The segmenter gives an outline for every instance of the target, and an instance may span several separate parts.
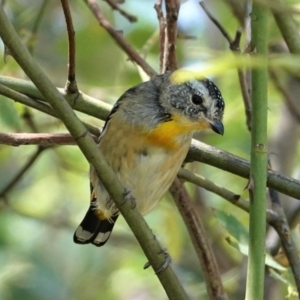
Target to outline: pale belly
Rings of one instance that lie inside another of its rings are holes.
[[[174,152],[157,149],[154,151],[148,151],[147,155],[141,155],[137,159],[136,164],[129,168],[127,168],[125,164],[121,170],[119,177],[124,186],[130,189],[137,201],[137,206],[141,213],[144,214],[148,213],[161,199],[167,191],[175,178],[178,171],[187,153],[188,147],[183,147],[178,151]]]
[[[118,150],[114,150],[110,147],[110,152],[106,152],[105,146],[102,151],[108,162],[112,167],[124,187],[128,189],[136,199],[137,203],[137,207],[142,214],[148,213],[161,199],[167,191],[174,179],[185,158],[190,145],[190,138],[186,138],[177,150],[168,150],[158,147],[147,147],[147,151],[140,147],[131,146],[132,151],[122,151],[122,149],[128,149],[128,147],[119,146]],[[100,181],[96,175],[93,169],[91,169],[91,181],[94,187],[94,191],[98,204],[95,210],[99,211],[101,216],[108,219],[118,211],[117,207],[113,204],[108,194]]]

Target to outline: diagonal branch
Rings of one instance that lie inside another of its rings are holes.
[[[112,107],[110,104],[87,95],[81,92],[75,95],[67,94],[65,93],[64,89],[58,88],[58,90],[64,97],[68,102],[71,107],[75,110],[82,112],[102,120],[106,120]],[[1,84],[15,91],[26,95],[31,98],[35,99],[39,99],[41,101],[47,102],[47,100],[31,82],[25,80],[4,76],[0,76],[0,84]]]
[[[270,1],[271,4],[272,2],[278,7],[272,7],[274,17],[284,39],[291,53],[298,54],[300,54],[300,37],[298,29],[295,21],[288,8],[287,4],[282,0],[273,0],[275,1]]]
[[[129,57],[132,61],[138,64],[150,77],[154,76],[157,72],[143,59],[135,49],[131,47],[127,41],[126,41],[121,33],[113,28],[113,27],[105,17],[96,1],[94,0],[84,0],[87,4],[91,10],[101,26],[106,30]]]
[[[37,87],[46,99],[47,98],[52,107],[70,132],[84,155],[91,165],[93,165],[99,178],[114,201],[138,240],[143,250],[170,299],[189,299],[181,284],[170,265],[161,271],[160,270],[165,263],[165,254],[146,222],[136,207],[132,207],[131,201],[126,201],[126,191],[116,176],[112,169],[107,163],[90,134],[75,114],[70,106],[48,78],[32,58],[29,53],[20,40],[17,34],[8,19],[2,7],[0,5],[0,35],[4,42],[8,46],[12,53],[14,58]],[[135,201],[135,199],[130,200]]]
[[[175,179],[175,180],[169,190],[183,219],[188,231],[195,250],[201,265],[201,269],[204,276],[209,297],[209,299],[228,299],[223,286],[221,279],[220,274],[216,260],[207,236],[203,226],[193,206],[190,198],[183,184],[179,179]]]
[[[137,17],[133,15],[130,14],[121,8],[115,1],[109,0],[104,0],[111,8],[117,11],[128,20],[128,21],[132,23],[137,22]]]
[[[213,17],[213,16],[206,7],[204,1],[200,1],[199,3],[202,8],[208,17],[215,25],[217,27],[228,42],[230,45],[234,42],[233,41],[228,33],[225,29],[216,18]]]
[[[1,84],[0,85],[0,94],[5,96],[15,101],[23,104],[38,110],[56,118],[58,118],[58,117],[54,110],[49,106],[39,101],[33,99],[27,96],[17,92]],[[99,135],[100,133],[99,128],[96,127],[87,123],[83,122],[85,126],[91,133],[95,135]]]
[[[34,163],[40,155],[46,148],[39,146],[35,153],[32,156],[27,162],[11,180],[0,192],[0,198],[4,198],[5,200],[5,197],[10,190],[18,183],[23,176]]]
[[[250,209],[250,205],[249,201],[243,198],[239,195],[232,192],[223,187],[219,186],[213,182],[207,179],[184,168],[181,168],[178,173],[178,178],[188,182],[192,183],[209,191],[213,193],[218,195],[237,207],[248,213]],[[266,219],[271,226],[271,222],[275,222],[278,218],[278,214],[270,209],[266,209]]]

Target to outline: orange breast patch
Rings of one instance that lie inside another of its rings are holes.
[[[174,150],[178,148],[179,144],[179,136],[182,136],[186,134],[189,135],[196,131],[199,131],[210,126],[205,120],[192,122],[188,120],[184,120],[183,117],[177,116],[173,116],[172,121],[164,122],[157,126],[151,133],[147,134],[147,142],[151,143],[151,144],[159,146],[164,147],[170,150]]]

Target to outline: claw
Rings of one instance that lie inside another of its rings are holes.
[[[136,206],[136,200],[134,196],[132,194],[130,190],[131,189],[125,188],[124,193],[123,191],[124,197],[124,201],[120,204],[123,205],[128,201],[131,201],[131,207],[133,210]]]
[[[171,264],[172,260],[171,256],[168,253],[166,249],[162,249],[162,251],[158,254],[163,253],[165,256],[165,260],[163,264],[160,268],[160,269],[155,272],[155,274],[157,274],[163,271]]]
[[[163,271],[170,265],[172,261],[171,257],[168,253],[166,249],[162,249],[158,254],[159,254],[163,253],[165,256],[165,260],[163,264],[159,269],[160,270],[158,270],[154,273],[157,274]],[[148,262],[144,265],[144,269],[148,269],[146,268],[150,267],[150,263]]]

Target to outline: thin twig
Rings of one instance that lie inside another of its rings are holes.
[[[24,110],[22,114],[22,118],[23,118],[25,122],[31,130],[33,132],[39,132],[38,127],[35,123],[31,112],[29,108],[28,107],[24,107]]]
[[[196,253],[201,264],[202,270],[205,280],[209,297],[209,299],[228,299],[223,287],[217,263],[210,244],[202,224],[191,202],[191,200],[183,184],[179,179],[175,179],[175,180],[169,190],[175,202],[187,228],[191,239],[195,249]]]
[[[217,185],[213,182],[197,174],[193,173],[187,169],[181,168],[178,173],[178,178],[188,182],[192,183],[213,193],[218,195],[237,207],[248,213],[249,213],[250,205],[249,200],[247,200],[227,189],[223,187]],[[277,213],[267,208],[266,215],[267,221],[270,223],[276,221],[278,218]]]
[[[166,32],[166,20],[163,14],[162,7],[162,0],[157,0],[156,4],[154,5],[154,9],[156,10],[158,22],[159,22],[159,55],[160,69],[160,73],[164,73],[166,69],[166,61],[167,57],[166,52],[167,54],[166,45],[166,41],[167,37]]]
[[[139,52],[141,56],[145,59],[152,48],[156,46],[159,41],[159,30],[155,30],[152,34],[147,40],[142,47]]]
[[[33,54],[33,52],[36,40],[37,33],[43,17],[46,10],[47,5],[49,2],[49,0],[44,0],[39,10],[33,26],[31,33],[31,35],[28,41],[28,49],[31,54]]]
[[[251,131],[252,108],[251,107],[251,99],[249,89],[247,83],[246,75],[244,70],[238,69],[238,76],[241,89],[245,112],[246,120],[246,125],[249,131]]]
[[[292,238],[288,222],[286,218],[285,213],[281,205],[279,197],[278,192],[272,189],[269,189],[269,193],[272,203],[272,208],[278,216],[275,220],[270,223],[279,235],[282,247],[289,262],[289,264],[292,270],[297,288],[298,293],[300,296],[300,262],[297,249],[295,244]]]
[[[118,5],[113,1],[109,0],[104,0],[110,7],[111,5],[111,8],[117,11],[123,16],[130,22],[133,23],[138,21],[137,17],[131,14],[130,14],[124,10]]]
[[[12,179],[2,190],[0,193],[0,198],[4,198],[5,199],[6,194],[19,182],[22,177],[26,172],[34,163],[40,155],[46,148],[39,146],[37,150],[27,162]]]
[[[240,27],[236,32],[236,34],[234,40],[233,40],[225,29],[212,15],[208,10],[205,5],[203,1],[199,3],[209,18],[215,25],[220,31],[221,33],[229,43],[229,46],[233,53],[241,53],[240,46],[240,41],[242,33],[242,29]],[[238,73],[239,81],[242,93],[245,110],[246,120],[246,124],[249,131],[251,131],[251,119],[252,113],[250,93],[249,87],[248,87],[246,78],[244,70],[238,69]]]
[[[300,116],[298,107],[296,107],[296,106],[291,98],[291,97],[287,90],[284,86],[280,81],[278,76],[274,71],[270,70],[269,72],[270,76],[274,83],[277,89],[283,96],[285,103],[288,108],[290,113],[294,116],[297,121],[300,122]]]
[[[199,186],[222,197],[234,205],[247,212],[249,212],[249,201],[245,199],[244,199],[239,195],[232,192],[224,188],[217,185],[213,182],[184,168],[181,168],[178,173],[177,176],[182,180],[184,180]]]
[[[166,22],[167,22],[166,26],[167,32],[167,46],[165,50],[166,51],[167,49],[167,58],[166,71],[170,70],[173,71],[177,69],[176,47],[177,29],[177,23],[179,8],[175,0],[165,0],[166,14]]]
[[[74,138],[68,133],[50,133],[52,134],[46,133],[0,133],[0,144],[14,146],[16,147],[26,145],[38,145],[44,147],[56,146],[63,145],[76,145]],[[93,135],[95,141],[97,141],[98,137]]]
[[[198,2],[208,17],[215,25],[217,27],[228,42],[231,45],[233,41],[232,40],[230,36],[224,28],[212,15],[206,7],[203,1]]]
[[[126,41],[121,33],[113,28],[113,27],[105,17],[102,12],[99,6],[95,0],[84,0],[87,4],[91,10],[101,26],[108,32],[117,43],[127,54],[132,61],[136,63],[151,77],[152,77],[158,73],[139,55],[139,54],[135,49],[131,47],[127,41]]]
[[[69,0],[61,0],[61,2],[65,18],[67,28],[68,38],[68,78],[66,83],[65,90],[68,93],[72,94],[76,94],[78,93],[78,89],[76,81],[76,56],[75,37],[75,33],[71,14],[69,6]]]

